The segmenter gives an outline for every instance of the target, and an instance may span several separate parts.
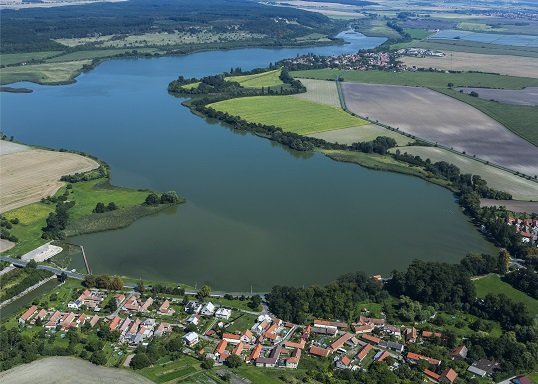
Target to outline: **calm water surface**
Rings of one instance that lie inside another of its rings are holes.
[[[348,271],[363,270],[369,273],[387,273],[396,268],[403,268],[413,259],[457,261],[468,252],[494,251],[465,218],[448,191],[412,177],[368,170],[355,165],[338,163],[320,155],[295,152],[249,134],[238,133],[217,123],[199,118],[180,105],[181,100],[167,95],[167,84],[180,74],[189,77],[218,73],[236,66],[248,69],[267,65],[280,59],[308,52],[336,54],[377,46],[383,39],[353,36],[352,45],[296,49],[248,49],[199,53],[181,57],[108,61],[78,78],[76,84],[60,86],[19,85],[35,89],[33,94],[1,94],[2,130],[24,142],[57,148],[73,148],[93,154],[111,164],[114,184],[128,187],[178,191],[189,202],[165,213],[141,219],[126,229],[77,237],[70,240],[85,246],[93,271],[196,284],[209,283],[216,289],[265,290],[276,284],[306,284],[327,282]]]

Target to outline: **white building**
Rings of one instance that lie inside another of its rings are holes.
[[[207,302],[203,307],[201,311],[201,314],[204,316],[213,316],[215,312],[215,307],[211,302]]]
[[[223,319],[227,320],[231,317],[232,311],[229,309],[224,308],[220,308],[216,311],[215,316],[215,317],[219,319]]]
[[[193,314],[187,319],[187,323],[192,324],[197,326],[199,324],[200,320],[200,316],[196,314]]]
[[[196,345],[199,341],[199,338],[197,333],[193,332],[188,332],[183,338],[183,339],[188,346],[192,346]]]

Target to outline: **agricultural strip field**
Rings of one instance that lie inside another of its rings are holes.
[[[239,116],[243,119],[250,122],[277,126],[287,131],[305,135],[320,132],[363,125],[368,123],[363,120],[352,116],[338,108],[320,104],[290,96],[256,96],[252,97],[237,98],[226,100],[208,105],[216,110],[224,112],[234,116]]]
[[[490,275],[473,281],[476,291],[477,296],[483,298],[489,293],[496,294],[504,294],[511,298],[513,301],[524,303],[533,316],[538,316],[538,301],[525,293],[514,288],[509,284],[502,281],[500,277],[496,275]]]
[[[12,67],[8,67],[0,69],[0,85],[8,84],[23,81],[28,81],[40,84],[57,84],[70,82],[82,72],[84,65],[90,64],[92,60],[82,60],[78,61],[74,61],[58,63],[49,63]]]
[[[239,83],[242,87],[249,88],[274,87],[279,87],[285,84],[280,80],[281,69],[273,70],[256,74],[224,77],[226,81],[234,81]]]
[[[295,97],[301,99],[310,101],[335,107],[341,107],[340,102],[335,82],[330,81],[306,79],[299,79],[306,88],[308,92],[292,95]]]
[[[421,68],[435,68],[444,70],[475,71],[497,73],[514,76],[538,78],[538,66],[537,59],[529,57],[505,55],[483,54],[460,52],[455,51],[453,52],[446,52],[446,56],[442,57],[426,56],[428,57],[403,57],[399,59],[406,65]]]
[[[538,175],[538,148],[510,131],[498,122],[469,105],[426,88],[388,85],[352,83],[344,82],[342,86],[348,108],[357,114],[393,127],[396,127],[407,133],[454,149],[531,176]]]
[[[405,146],[411,143],[413,140],[406,136],[374,124],[367,124],[361,126],[339,129],[308,135],[309,136],[325,140],[325,141],[335,143],[350,145],[357,142],[371,141],[380,136],[390,137],[396,140],[398,146]]]
[[[468,94],[474,91],[479,95],[478,97],[485,100],[493,100],[501,103],[519,105],[534,106],[538,106],[538,87],[530,87],[519,90],[496,89],[476,88],[460,88],[457,90],[461,90],[465,93]]]
[[[88,171],[96,168],[100,165],[95,161],[77,154],[33,149],[0,156],[0,178],[2,182],[2,187],[0,193],[0,212],[5,212],[38,201],[42,198],[52,195],[64,184],[58,180],[61,176]]]
[[[515,212],[527,213],[532,214],[538,214],[538,201],[526,202],[528,201],[506,200],[481,199],[481,206],[494,206],[498,207],[503,206],[508,210]]]
[[[435,147],[413,146],[390,149],[390,152],[395,152],[398,148],[402,153],[406,152],[414,156],[419,156],[423,159],[429,159],[433,162],[444,161],[455,165],[460,169],[462,173],[469,173],[479,175],[488,182],[488,185],[493,188],[511,193],[514,199],[519,200],[538,200],[538,183],[515,175],[511,173],[470,158],[459,155],[444,149]]]
[[[107,384],[125,383],[126,384],[149,384],[153,382],[128,370],[97,366],[81,359],[70,357],[51,357],[35,361],[29,364],[24,364],[0,373],[0,381],[4,384],[21,384],[25,383],[42,384],[65,384],[69,383],[90,384],[96,383]]]
[[[200,363],[196,360],[190,357],[184,356],[180,360],[167,362],[162,364],[158,364],[154,366],[145,368],[140,370],[140,374],[156,383],[161,383],[172,382],[178,382],[177,379],[181,380],[194,375],[202,369],[199,366]]]

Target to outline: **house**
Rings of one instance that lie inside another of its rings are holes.
[[[125,333],[129,328],[132,322],[133,322],[130,318],[126,318],[121,324],[119,330],[120,334],[125,334]]]
[[[73,309],[77,310],[81,308],[83,304],[83,302],[77,299],[73,302],[69,302],[67,306],[68,306],[69,309]]]
[[[359,318],[359,323],[362,324],[372,324],[378,327],[380,327],[384,325],[386,320],[382,319],[373,318],[361,316]]]
[[[428,369],[426,369],[423,371],[426,376],[427,376],[428,380],[433,382],[435,383],[439,383],[441,376],[438,374]]]
[[[188,332],[183,338],[183,339],[188,346],[192,346],[196,345],[199,341],[199,338],[197,333],[193,332]]]
[[[372,343],[376,345],[380,343],[381,341],[381,339],[377,337],[367,334],[360,335],[362,336],[360,337],[368,342]]]
[[[293,342],[289,341],[285,342],[284,345],[286,348],[297,349],[304,349],[306,344],[306,340],[302,339],[301,340],[301,341],[297,343],[298,342]]]
[[[201,311],[202,307],[202,304],[199,303],[194,301],[189,301],[185,307],[185,312],[193,314],[197,314]]]
[[[348,325],[345,323],[328,321],[324,320],[317,319],[315,320],[314,321],[314,327],[321,328],[330,328],[343,329],[347,329]]]
[[[370,344],[366,344],[359,352],[356,357],[361,363],[364,359],[372,349],[374,347]]]
[[[247,359],[247,361],[250,361],[255,360],[259,358],[262,350],[262,344],[256,344],[250,355]]]
[[[402,353],[404,350],[404,345],[400,344],[396,342],[390,341],[380,341],[378,345],[383,348],[389,349],[399,353]]]
[[[76,321],[77,326],[80,325],[84,325],[85,321],[86,321],[87,317],[83,312]]]
[[[256,359],[256,366],[265,367],[275,367],[282,351],[282,347],[280,346],[275,346],[271,351],[268,357],[264,358],[260,358]]]
[[[60,319],[60,323],[62,326],[63,330],[67,330],[73,326],[74,324],[75,326],[74,321],[76,317],[76,315],[72,312],[64,314],[64,316]]]
[[[38,320],[42,321],[46,316],[48,314],[47,310],[43,309],[41,310],[40,310],[34,318],[34,320]]]
[[[296,369],[298,366],[301,356],[301,349],[294,349],[289,358],[286,359],[285,364],[286,368]]]
[[[382,362],[383,361],[390,356],[390,353],[386,351],[380,351],[374,356],[374,360],[378,362]]]
[[[125,299],[125,295],[124,295],[120,293],[121,294],[116,294],[114,297],[116,301],[117,306],[119,307],[123,302]]]
[[[451,351],[450,355],[451,355],[453,359],[464,359],[466,358],[468,353],[468,348],[464,345],[460,345],[462,346],[457,347]]]
[[[304,330],[302,335],[302,339],[306,340],[310,337],[311,331],[311,326],[309,325],[307,325]]]
[[[58,325],[59,321],[60,320],[62,315],[61,314],[59,311],[55,311],[51,316],[45,326],[47,328],[54,328]]]
[[[222,355],[226,350],[227,345],[227,341],[225,340],[221,340],[217,346],[214,352],[215,355],[218,356]],[[260,349],[261,351],[261,348]]]
[[[240,343],[236,345],[236,347],[232,350],[232,354],[235,355],[240,356],[245,347],[245,344],[241,342]]]
[[[112,331],[116,329],[117,328],[119,324],[122,319],[118,316],[115,316],[109,325],[109,329]]]
[[[199,324],[200,320],[200,316],[196,314],[191,314],[187,320],[187,323],[192,324],[196,326]]]
[[[334,351],[338,350],[340,348],[349,340],[353,337],[353,335],[349,333],[345,333],[345,334],[331,344],[330,348]]]
[[[149,307],[153,304],[153,298],[149,297],[141,306],[139,310],[141,312],[147,312],[149,311]]]
[[[213,316],[214,312],[215,314],[215,307],[211,302],[207,302],[203,307],[201,311],[201,315],[206,316]]]
[[[423,330],[422,333],[422,338],[431,338],[435,337],[440,338],[442,337],[442,334],[439,332],[434,332]]]
[[[315,327],[315,326],[310,328],[311,332],[317,334],[322,335],[326,335],[332,337],[336,336],[338,330],[334,327]]]
[[[532,381],[526,376],[517,376],[510,381],[511,384],[532,384]]]
[[[253,332],[252,334],[251,330],[246,330],[240,338],[240,340],[244,343],[248,344],[252,342],[254,339]]]
[[[158,309],[158,312],[163,315],[171,315],[176,312],[175,311],[173,308],[170,308],[170,303],[168,299],[166,299],[161,305]]]
[[[440,382],[443,383],[447,383],[452,384],[456,379],[458,375],[452,368],[444,370],[441,374],[441,377]]]
[[[407,358],[410,363],[416,363],[420,360],[427,360],[430,365],[439,366],[441,363],[441,361],[430,357],[410,352],[407,353]]]
[[[384,332],[388,334],[399,338],[400,336],[401,338],[401,333],[400,328],[393,325],[387,324],[384,327]]]
[[[219,308],[215,313],[215,317],[219,319],[221,319],[228,320],[231,316],[232,312],[230,309],[224,308]]]
[[[159,337],[160,337],[171,331],[171,326],[170,324],[165,322],[161,322],[157,328],[154,332],[154,336]]]
[[[315,346],[311,346],[309,350],[309,353],[312,355],[320,357],[328,357],[332,351],[331,349],[327,349]]]
[[[354,327],[356,335],[357,334],[370,333],[375,329],[375,325],[371,324],[366,324],[364,325],[357,325]]]
[[[138,302],[137,298],[133,295],[134,296],[130,296],[124,303],[122,307],[122,309],[126,310],[127,311],[134,311],[136,312],[140,310],[140,305]]]
[[[37,310],[39,308],[35,305],[32,305],[29,309],[22,314],[19,319],[19,323],[20,325],[24,325],[32,316]]]
[[[91,327],[95,326],[99,320],[101,318],[97,315],[94,315],[91,319],[89,324],[90,324]]]
[[[478,376],[483,377],[487,375],[491,375],[495,370],[499,368],[499,364],[497,362],[486,359],[480,359],[472,364],[468,369],[468,371]]]
[[[226,333],[224,333],[222,337],[222,339],[229,343],[236,344],[240,343],[241,341],[241,336],[236,334]]]
[[[416,328],[412,327],[410,328],[406,328],[404,331],[404,339],[406,344],[415,342],[417,338],[417,332]]]
[[[348,356],[344,355],[341,358],[336,361],[336,367],[339,369],[349,369],[351,364],[351,360]]]

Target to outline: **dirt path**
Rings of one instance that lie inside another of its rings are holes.
[[[153,382],[126,369],[108,368],[94,365],[86,361],[72,357],[50,357],[27,364],[21,365],[4,372],[0,372],[0,381],[4,384],[22,384],[26,383],[39,384],[65,384],[69,383],[86,384],[92,384],[96,383],[105,384],[114,384],[118,383],[135,384],[148,384]]]

